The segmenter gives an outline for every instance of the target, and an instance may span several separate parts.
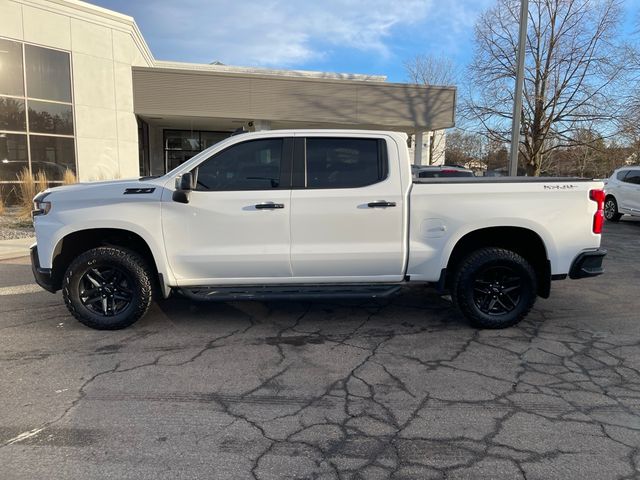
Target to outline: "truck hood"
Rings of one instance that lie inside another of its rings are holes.
[[[156,178],[133,179],[80,183],[50,188],[43,192],[47,200],[54,203],[59,202],[89,202],[93,201],[105,203],[118,203],[134,197],[158,198],[165,182],[161,177]]]

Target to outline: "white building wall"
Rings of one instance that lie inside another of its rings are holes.
[[[57,48],[71,52],[73,95],[75,114],[76,156],[79,179],[83,181],[119,177],[124,178],[137,176],[139,172],[137,124],[133,109],[133,94],[131,66],[152,66],[153,59],[132,18],[75,0],[69,0],[55,3],[45,0],[0,0],[0,36],[48,47]]]
[[[422,138],[421,161],[418,161],[415,157],[416,146],[415,143],[416,139],[419,139],[419,135],[412,135],[411,145],[409,147],[410,157],[415,164],[426,165],[443,165],[445,160],[446,138],[446,130],[438,130],[436,131],[430,131],[422,132]]]

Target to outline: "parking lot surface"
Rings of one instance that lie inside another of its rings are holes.
[[[196,304],[177,298],[154,305],[152,313],[129,329],[115,332],[90,331],[67,314],[60,294],[52,295],[35,287],[26,258],[0,263],[0,477],[4,479],[175,479],[394,478],[615,479],[640,477],[640,221],[607,224],[603,244],[609,249],[604,276],[591,280],[554,282],[551,299],[538,301],[528,319],[516,327],[500,331],[472,330],[448,303],[428,288],[412,288],[390,301],[342,302],[299,302]]]

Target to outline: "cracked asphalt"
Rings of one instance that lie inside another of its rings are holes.
[[[468,327],[447,301],[426,288],[411,288],[390,301],[194,304],[180,298],[154,305],[152,313],[131,328],[116,332],[97,332],[84,327],[68,315],[60,296],[31,288],[32,278],[26,259],[0,262],[0,478],[5,479],[307,479],[450,479],[640,479],[640,221],[607,224],[602,244],[609,249],[604,276],[594,279],[554,282],[551,299],[538,301],[528,319],[516,327],[500,331],[479,331]]]

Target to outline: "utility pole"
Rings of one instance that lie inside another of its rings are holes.
[[[517,55],[517,66],[515,90],[512,127],[511,146],[510,154],[509,171],[509,176],[517,176],[521,121],[524,80],[525,46],[526,42],[528,13],[528,0],[521,0],[520,22],[519,33],[519,41]]]

